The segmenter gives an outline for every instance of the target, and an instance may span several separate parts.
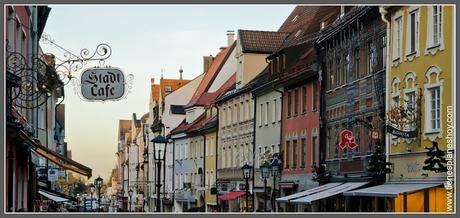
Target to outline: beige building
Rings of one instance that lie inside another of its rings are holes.
[[[263,70],[267,66],[266,57],[273,52],[280,46],[287,34],[279,32],[243,30],[239,30],[237,39],[236,50],[237,67],[236,78],[236,88],[226,93],[217,99],[219,111],[219,138],[218,143],[217,188],[220,196],[218,204],[220,211],[224,211],[235,212],[242,211],[247,203],[243,197],[245,189],[245,180],[243,180],[241,167],[246,163],[253,165],[254,128],[253,124],[254,118],[254,102],[251,91],[256,81],[263,77],[257,77]]]

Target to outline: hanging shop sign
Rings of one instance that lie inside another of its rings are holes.
[[[374,140],[379,140],[380,138],[380,134],[379,129],[372,129],[371,132],[371,139]]]
[[[416,138],[417,136],[417,129],[416,129],[412,131],[406,131],[400,130],[390,125],[387,125],[386,128],[387,132],[393,135],[403,138]]]
[[[87,100],[92,101],[98,101],[117,100],[122,98],[125,94],[125,75],[120,69],[111,67],[107,67],[105,68],[89,68],[83,71],[81,75],[81,93],[83,97]]]
[[[346,129],[342,131],[340,135],[341,136],[341,140],[340,141],[339,146],[341,149],[345,149],[346,147],[350,147],[348,148],[353,149],[357,147],[356,141],[354,137],[352,132]]]
[[[416,138],[418,133],[416,126],[417,118],[415,109],[400,107],[393,108],[387,113],[386,118],[387,118],[386,131],[387,132],[395,136],[402,138]],[[415,126],[410,130],[401,130],[406,126]]]

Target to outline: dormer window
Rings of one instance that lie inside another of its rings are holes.
[[[302,31],[300,30],[298,30],[295,35],[295,37],[298,37]]]

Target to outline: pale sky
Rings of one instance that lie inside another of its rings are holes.
[[[66,119],[66,140],[72,153],[72,159],[93,169],[93,176],[90,181],[100,175],[106,182],[115,165],[119,119],[131,119],[133,112],[139,118],[148,111],[150,87],[150,78],[160,79],[161,69],[164,69],[164,77],[174,79],[179,77],[178,69],[182,66],[184,79],[192,79],[202,73],[202,56],[211,55],[215,56],[221,46],[227,46],[226,31],[242,29],[276,31],[293,9],[295,5],[224,5],[220,6],[198,5],[142,5],[136,6],[120,5],[78,6],[51,5],[51,11],[44,31],[57,43],[75,54],[79,54],[81,49],[86,48],[93,52],[99,43],[108,43],[112,49],[112,55],[105,64],[123,69],[125,74],[134,74],[134,83],[132,91],[125,99],[114,102],[86,102],[76,95],[71,84],[67,85],[65,89]],[[52,53],[62,59],[64,52],[52,45],[41,44],[45,53]],[[89,62],[84,68],[98,66],[99,62]]]

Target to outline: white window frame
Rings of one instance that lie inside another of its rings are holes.
[[[440,77],[441,69],[436,66],[431,66],[427,71],[425,75],[428,82],[424,86],[425,107],[424,132],[424,139],[428,138],[429,140],[434,141],[438,138],[442,138],[443,130],[443,118],[442,120],[443,114],[442,108],[443,102],[442,103],[443,89],[443,84],[444,80],[441,80]],[[438,129],[432,129],[431,124],[431,99],[432,101],[431,90],[435,88],[439,88],[440,103],[439,120],[440,124]],[[436,81],[431,81],[431,75],[436,73]]]
[[[393,37],[392,41],[394,42],[392,48],[392,58],[393,66],[397,66],[398,64],[402,63],[402,54],[403,50],[402,48],[403,28],[403,21],[404,17],[402,11],[398,11],[393,15],[392,20],[393,27],[392,30]]]
[[[269,120],[268,122],[269,118],[269,110],[270,106],[269,105],[269,101],[266,102],[265,113],[265,121],[264,123],[267,127]]]
[[[434,33],[434,5],[432,6],[427,6],[427,12],[428,12],[427,16],[426,47],[425,51],[425,55],[432,54],[430,55],[434,55],[439,51],[445,50],[444,49],[444,38],[443,29],[444,31],[443,18],[441,18],[445,15],[444,8],[443,6],[439,5],[441,14],[437,21],[438,22],[438,26],[437,30],[439,31],[437,35],[438,37],[439,42],[435,44]],[[441,26],[439,28],[439,24],[440,22]]]
[[[406,46],[405,51],[406,55],[405,60],[409,61],[413,61],[414,57],[419,57],[419,49],[420,21],[420,11],[419,7],[410,7],[409,10],[406,23],[407,23],[406,36]],[[411,46],[412,42],[411,37],[412,39],[412,15],[415,14],[415,30],[415,36],[414,51],[411,50]]]
[[[398,77],[394,77],[392,81],[391,88],[391,100],[390,109],[392,109],[401,105],[400,90],[401,81],[400,80]],[[391,145],[395,145],[399,143],[400,141],[399,137],[391,134],[390,133],[391,137],[391,141],[390,139]],[[395,102],[395,99],[398,98],[398,102]]]
[[[410,100],[409,97],[412,93],[414,98],[413,100],[414,106],[414,111],[417,117],[417,112],[418,108],[417,103],[417,97],[418,95],[416,81],[416,75],[414,72],[410,72],[408,73],[407,73],[404,80],[405,84],[404,91],[404,104],[405,108],[409,107],[408,101]],[[410,125],[405,127],[405,130],[409,131],[414,129],[415,127],[416,129],[417,124],[411,126]],[[410,143],[416,139],[414,138],[407,138],[409,139],[405,139],[406,143]],[[410,81],[412,81],[412,84],[410,84]]]

